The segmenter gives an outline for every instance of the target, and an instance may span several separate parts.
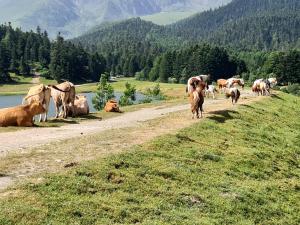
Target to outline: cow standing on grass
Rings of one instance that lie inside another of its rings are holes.
[[[67,118],[68,114],[69,107],[74,107],[75,96],[76,94],[75,87],[73,83],[66,81],[66,82],[56,85],[51,85],[51,95],[55,104],[56,114],[55,118],[58,118],[60,114],[60,108],[62,105],[63,118]]]
[[[45,109],[44,117],[43,121],[42,118],[43,114],[40,114],[39,122],[43,122],[42,121],[46,122],[47,120],[51,95],[51,88],[42,84],[41,85],[35,86],[30,88],[28,93],[24,98],[22,103],[25,104],[30,104],[33,102],[39,102],[43,105]]]
[[[207,84],[205,81],[197,79],[198,78],[194,78],[190,79],[188,84],[191,88],[192,86],[191,92],[189,92],[189,98],[191,106],[191,111],[193,115],[193,119],[195,118],[195,114],[198,119],[199,119],[199,112],[200,110],[201,119],[203,116],[203,107],[204,101],[205,91]]]

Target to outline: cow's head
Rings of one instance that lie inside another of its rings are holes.
[[[42,103],[41,103],[37,101],[33,101],[30,105],[30,111],[33,115],[37,115],[40,114],[45,113],[46,110]]]

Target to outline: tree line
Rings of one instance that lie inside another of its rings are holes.
[[[220,47],[204,44],[202,45],[195,45],[182,50],[174,51],[168,51],[160,56],[157,57],[151,70],[143,70],[136,75],[137,79],[142,80],[149,80],[154,81],[158,80],[162,82],[184,83],[192,76],[203,74],[210,74],[212,80],[216,80],[220,78],[227,78],[246,72],[247,68],[245,62],[232,55],[230,55],[226,49]]]
[[[21,74],[25,76],[30,74],[32,69],[41,68],[48,73],[44,75],[59,81],[63,80],[78,81],[98,81],[100,77],[100,74],[104,72],[106,68],[106,62],[105,58],[97,53],[88,53],[83,47],[64,40],[59,34],[54,42],[50,40],[46,31],[42,32],[38,26],[36,32],[24,32],[19,28],[13,29],[10,23],[8,24],[0,25],[0,82],[11,82],[10,73]]]

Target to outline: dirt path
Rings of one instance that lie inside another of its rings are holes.
[[[175,132],[192,124],[200,121],[198,120],[192,120],[188,104],[169,107],[163,107],[148,108],[137,111],[124,114],[120,116],[102,121],[90,121],[79,124],[65,126],[58,128],[36,128],[7,133],[0,133],[0,140],[1,144],[0,155],[0,190],[5,188],[10,185],[15,181],[22,180],[36,174],[62,171],[66,165],[73,162],[80,163],[83,161],[90,160],[111,154],[115,154],[124,151],[130,147],[135,145],[142,144],[158,136]],[[239,106],[232,106],[229,100],[223,99],[217,100],[206,100],[205,105],[205,117],[218,110],[232,109]],[[249,94],[245,94],[238,104],[249,104],[254,101],[258,101],[262,97],[256,98]]]

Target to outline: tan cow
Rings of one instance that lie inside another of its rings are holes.
[[[106,104],[105,108],[103,109],[107,112],[115,112],[122,113],[122,112],[119,108],[118,104],[116,100],[109,100]]]
[[[13,126],[17,126],[30,127],[34,125],[33,118],[35,116],[41,114],[45,112],[45,108],[43,106],[40,102],[33,101],[31,104],[18,106],[16,107],[1,109],[0,112],[0,126],[2,127]]]
[[[71,105],[71,102],[69,105],[68,116],[81,116],[88,115],[89,113],[89,107],[88,102],[86,96],[82,95],[76,95],[74,103],[74,106]]]
[[[30,104],[35,101],[38,102],[39,102],[44,105],[45,110],[44,117],[43,121],[46,122],[47,120],[51,95],[51,90],[49,87],[42,84],[35,86],[30,88],[28,93],[23,99],[23,104]],[[43,114],[41,114],[39,120],[39,122],[42,122],[42,118]]]
[[[60,114],[60,108],[62,105],[63,118],[67,118],[69,108],[69,104],[72,108],[74,106],[75,96],[76,95],[75,88],[74,84],[70,82],[66,81],[66,82],[56,85],[51,85],[51,95],[53,99],[56,111],[56,115],[55,118],[58,118]]]
[[[225,79],[221,79],[217,80],[217,85],[219,89],[219,91],[224,91],[226,87],[227,83],[227,80]]]

